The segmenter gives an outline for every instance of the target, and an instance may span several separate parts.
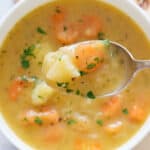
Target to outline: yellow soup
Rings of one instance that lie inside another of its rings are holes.
[[[138,26],[127,16],[115,8],[100,1],[94,0],[57,0],[57,1],[47,4],[33,11],[16,24],[12,31],[8,35],[4,43],[0,49],[0,68],[1,72],[0,77],[0,99],[1,111],[9,125],[20,138],[36,150],[113,150],[120,146],[132,137],[140,128],[149,114],[150,110],[150,70],[145,70],[140,72],[126,89],[118,95],[101,99],[94,96],[100,91],[105,92],[106,87],[111,90],[121,81],[121,75],[125,73],[122,68],[123,62],[115,53],[112,54],[109,63],[103,59],[105,51],[101,53],[89,48],[89,52],[85,53],[83,48],[75,53],[75,59],[73,61],[67,56],[63,54],[59,57],[58,48],[71,44],[82,41],[97,39],[107,41],[106,39],[119,42],[129,49],[135,58],[140,59],[150,59],[150,42]],[[51,87],[51,80],[55,80],[55,86]],[[88,55],[94,56],[92,61]],[[73,63],[77,64],[74,67]]]

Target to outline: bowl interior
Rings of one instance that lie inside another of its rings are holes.
[[[15,24],[19,20],[28,13],[32,11],[34,9],[46,3],[54,1],[55,0],[35,0],[29,1],[23,0],[22,2],[18,4],[11,10],[9,12],[5,17],[0,24],[0,44],[2,44],[9,31],[12,29]],[[140,25],[141,28],[145,33],[150,40],[150,22],[149,18],[146,13],[145,14],[139,7],[135,5],[133,1],[129,0],[119,2],[121,1],[119,0],[103,0],[107,3],[111,4],[120,9],[131,17],[136,23]],[[9,128],[2,115],[1,113],[0,115],[0,128],[1,130],[8,139],[20,149],[23,150],[31,150],[32,148],[27,145],[17,137],[13,131]],[[149,126],[150,122],[150,118],[149,117],[137,134],[133,137],[126,143],[117,149],[120,150],[128,150],[133,148],[138,143],[147,135],[150,130]]]

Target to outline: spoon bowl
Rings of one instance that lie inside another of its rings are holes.
[[[150,60],[138,60],[134,58],[127,48],[122,45],[118,43],[113,41],[109,41],[109,51],[110,53],[114,51],[120,56],[122,60],[125,64],[123,65],[125,72],[124,76],[122,77],[122,81],[119,83],[117,87],[110,91],[104,92],[106,93],[101,93],[98,95],[96,95],[97,98],[101,98],[111,96],[118,94],[127,87],[139,71],[144,69],[146,68],[150,68]],[[80,42],[66,47],[70,50],[75,50],[79,45],[94,44],[95,44],[102,41],[98,40],[92,40],[90,41]],[[118,72],[119,74],[119,69]]]

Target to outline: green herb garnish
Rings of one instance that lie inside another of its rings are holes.
[[[23,53],[20,58],[21,60],[21,65],[24,69],[28,69],[30,67],[30,63],[28,59],[28,57],[34,57],[35,59],[34,53],[33,55],[34,48],[35,50],[35,45],[33,45],[29,46],[29,47],[24,49]]]
[[[38,117],[36,117],[34,121],[36,124],[41,125],[43,124],[43,121]]]
[[[89,64],[87,65],[87,69],[92,69],[97,65],[94,63]]]
[[[38,65],[42,65],[42,62],[40,61],[39,60]]]
[[[21,57],[26,57],[30,56],[35,57],[33,53],[34,49],[35,49],[35,45],[32,45],[27,48],[25,48],[23,53]]]
[[[95,99],[96,98],[93,92],[92,91],[88,91],[90,92],[87,92],[87,97],[91,99]]]
[[[123,113],[126,115],[129,113],[127,108],[125,108],[122,110],[122,114]]]
[[[83,76],[87,74],[87,73],[83,71],[79,71],[81,77],[82,76]]]
[[[80,90],[77,90],[75,94],[78,95],[82,94],[81,93]]]
[[[67,31],[68,28],[65,26],[64,27],[64,31]]]
[[[101,120],[96,120],[96,123],[101,126],[103,126],[103,121]]]
[[[72,93],[74,91],[71,89],[66,89],[67,94],[68,93]]]
[[[110,45],[110,41],[107,39],[105,40],[103,40],[102,43],[107,47],[111,46]]]
[[[93,59],[95,60],[93,61],[97,61],[95,62],[98,63],[100,62],[100,58],[98,57],[97,57]]]
[[[98,34],[98,38],[99,40],[103,40],[105,35],[103,32],[99,32]]]
[[[25,60],[25,59],[21,61],[21,64],[24,69],[28,69],[30,67],[30,63],[29,60]]]
[[[76,124],[77,122],[75,120],[71,119],[69,120],[67,120],[67,124],[70,125]]]
[[[46,35],[47,34],[45,30],[43,28],[39,27],[37,27],[37,32],[41,34]]]
[[[57,85],[58,87],[67,88],[69,84],[68,82],[57,82]]]
[[[43,97],[39,95],[38,98],[43,99]]]

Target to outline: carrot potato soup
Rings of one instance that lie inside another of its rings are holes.
[[[150,111],[150,70],[145,70],[139,73],[125,90],[121,93],[112,97],[100,98],[95,97],[100,93],[104,93],[108,90],[113,90],[118,84],[122,82],[122,78],[125,74],[124,67],[125,62],[121,58],[115,50],[109,51],[110,40],[118,42],[126,46],[137,59],[150,59],[150,43],[139,27],[127,16],[115,8],[101,1],[93,0],[58,0],[47,4],[35,10],[19,21],[8,35],[0,50],[0,68],[1,72],[0,77],[0,99],[1,111],[9,125],[20,138],[36,150],[113,150],[129,140],[140,128],[148,116]],[[79,45],[72,50],[66,46],[80,42],[89,40],[101,40],[96,43],[87,43]]]

